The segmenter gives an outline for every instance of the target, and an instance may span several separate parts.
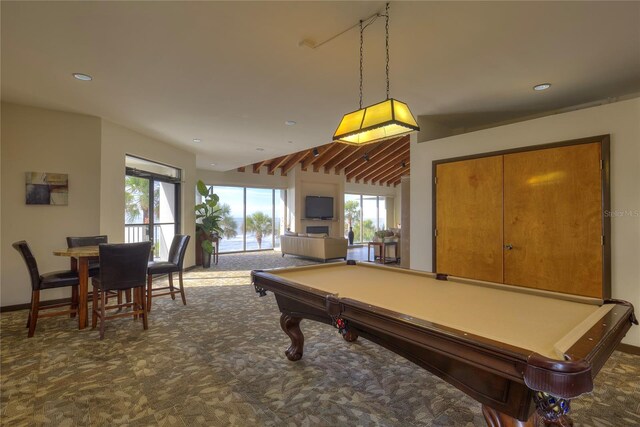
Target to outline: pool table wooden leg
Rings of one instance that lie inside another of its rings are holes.
[[[546,420],[536,412],[533,413],[527,421],[521,421],[515,418],[505,414],[485,405],[482,405],[482,411],[488,426],[491,427],[535,427],[540,425],[540,420],[545,427],[551,426],[558,427],[573,427],[573,422],[569,416],[565,415],[556,420]]]
[[[358,335],[355,331],[351,330],[348,330],[346,334],[342,335],[344,340],[348,342],[353,342],[357,340],[358,336]]]
[[[295,361],[300,360],[303,354],[304,336],[299,326],[302,318],[295,317],[284,313],[282,313],[280,320],[280,324],[283,331],[288,335],[291,340],[291,345],[285,352],[285,354],[290,361]]]
[[[486,405],[482,405],[482,411],[488,426],[491,427],[537,427],[538,414],[534,412],[527,421],[521,421],[517,419],[496,410]]]

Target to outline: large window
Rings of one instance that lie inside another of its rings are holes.
[[[285,190],[273,189],[220,186],[213,186],[213,190],[220,198],[219,202],[221,209],[223,234],[220,243],[220,252],[230,252],[272,249],[280,246],[279,236],[284,232]]]
[[[354,233],[354,243],[361,243],[373,240],[375,231],[382,230],[387,228],[387,212],[386,205],[388,201],[384,196],[378,196],[354,194],[345,194],[345,214],[345,227],[344,234],[347,238],[350,226]]]

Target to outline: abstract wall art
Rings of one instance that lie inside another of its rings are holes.
[[[26,204],[31,205],[68,205],[68,174],[37,172],[26,172]]]

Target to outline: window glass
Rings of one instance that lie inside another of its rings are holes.
[[[222,238],[219,243],[220,252],[227,252],[244,251],[244,188],[238,187],[214,186],[214,193],[219,196],[219,204],[221,211],[221,227],[223,231]]]
[[[373,241],[374,234],[377,229],[378,217],[377,200],[377,196],[362,195],[362,223],[361,225],[363,242]]]
[[[345,194],[345,200],[344,207],[345,211],[344,216],[345,220],[344,225],[344,234],[345,238],[348,238],[348,234],[351,226],[354,232],[354,243],[362,241],[361,234],[355,230],[360,230],[361,214],[361,196],[353,194]]]
[[[273,232],[274,228],[273,213],[273,189],[246,188],[246,216],[245,220],[246,238],[246,250],[269,249],[273,249]]]

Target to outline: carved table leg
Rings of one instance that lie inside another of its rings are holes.
[[[561,427],[573,427],[573,422],[571,418],[567,415],[564,415],[555,420],[547,420],[541,417],[540,417],[542,420],[545,426],[550,427],[548,426]]]
[[[358,336],[357,332],[354,331],[350,329],[343,335],[342,335],[344,340],[348,342],[353,342],[357,340]]]
[[[535,411],[527,421],[521,421],[515,418],[505,414],[485,405],[482,405],[482,411],[488,426],[491,427],[536,427],[538,418]]]
[[[297,317],[294,317],[284,313],[282,313],[280,323],[282,330],[288,335],[291,340],[291,346],[284,352],[290,361],[295,361],[300,360],[303,354],[304,336],[299,326],[302,319]]]

